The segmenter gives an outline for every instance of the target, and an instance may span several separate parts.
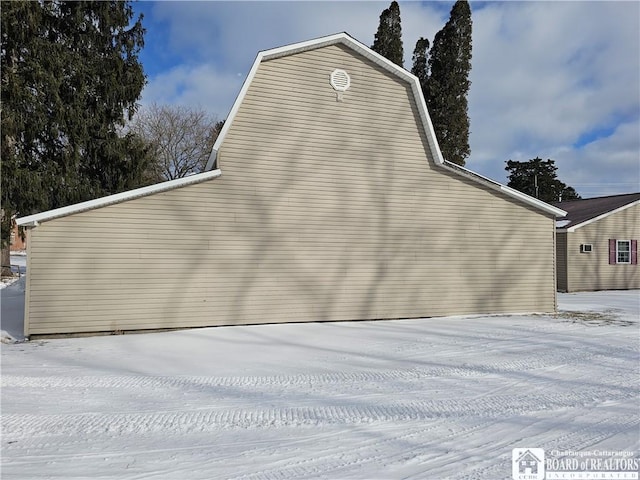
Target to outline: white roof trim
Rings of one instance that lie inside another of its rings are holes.
[[[39,225],[38,223],[73,214],[98,208],[157,193],[171,190],[185,186],[202,182],[219,177],[221,173],[220,169],[214,170],[173,180],[160,183],[128,191],[51,210],[23,217],[17,219],[16,223],[21,226],[31,227]]]
[[[640,199],[630,203],[622,206],[610,211],[580,223],[572,226],[568,228],[558,228],[558,232],[573,232],[577,229],[600,220],[614,214],[636,205],[640,205]]]
[[[455,164],[445,161],[441,153],[418,78],[403,68],[397,65],[347,34],[345,32],[259,52],[236,100],[214,145],[208,162],[206,166],[206,170],[212,169],[219,150],[232,124],[262,61],[276,58],[339,43],[345,45],[390,72],[406,81],[410,84],[430,149],[436,165],[448,167],[449,170],[500,191],[518,200],[556,216],[565,216],[567,212],[501,184]]]
[[[532,206],[545,211],[558,217],[563,217],[567,215],[567,212],[561,209],[502,184],[449,161],[445,161],[442,166],[449,170],[467,177],[475,181],[483,184],[491,188],[502,192]]]

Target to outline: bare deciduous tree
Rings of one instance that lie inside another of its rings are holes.
[[[140,110],[129,125],[129,129],[140,137],[151,147],[150,152],[152,158],[148,173],[149,180],[158,181],[171,180],[203,171],[209,158],[214,143],[223,124],[203,110],[182,106],[153,104]]]

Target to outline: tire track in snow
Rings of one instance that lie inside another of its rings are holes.
[[[599,443],[620,433],[633,431],[635,433],[640,425],[640,419],[636,417],[631,417],[627,416],[617,416],[596,422],[585,426],[575,431],[560,436],[550,442],[546,441],[536,447],[544,448],[547,451],[554,449],[565,451],[569,450],[574,451],[584,451],[590,447]],[[509,458],[486,467],[473,470],[460,477],[460,480],[483,480],[489,478],[499,478],[505,475],[510,475],[511,469],[511,462]]]
[[[409,449],[405,446],[400,452],[390,455],[388,450],[385,450],[386,445],[401,442],[407,443],[412,439],[423,439],[425,434],[439,429],[446,425],[449,431],[448,435],[438,437],[442,443],[451,438],[462,439],[479,431],[494,423],[494,420],[478,422],[469,427],[461,427],[450,425],[445,420],[431,421],[427,427],[415,428],[410,429],[402,434],[369,439],[359,443],[356,447],[344,452],[343,446],[337,444],[334,448],[326,449],[321,455],[317,455],[311,458],[293,461],[287,464],[268,469],[232,477],[238,480],[283,480],[305,478],[319,474],[332,475],[328,478],[340,478],[340,471],[351,468],[358,465],[376,462],[387,465],[396,461],[402,462],[408,456],[417,451],[423,451],[425,447],[423,444]],[[371,454],[371,449],[378,453]],[[340,453],[339,458],[335,458],[337,453]]]
[[[486,417],[490,418],[536,411],[589,405],[608,400],[621,400],[635,397],[636,393],[633,388],[593,387],[560,394],[548,394],[533,392],[529,395],[488,396],[479,398],[434,400],[430,401],[373,405],[366,404],[249,409],[236,408],[200,409],[173,411],[156,411],[136,413],[90,413],[45,415],[23,414],[6,414],[2,416],[2,426],[4,438],[68,435],[84,435],[93,434],[124,435],[157,433],[184,434],[230,428],[254,428],[364,423],[435,419],[439,418]]]
[[[134,439],[130,447],[113,449],[108,447],[92,453],[87,453],[86,449],[87,439],[80,439],[66,437],[54,443],[37,440],[26,440],[4,447],[5,451],[12,450],[13,461],[9,464],[14,468],[24,464],[31,465],[38,463],[46,464],[52,461],[59,461],[72,462],[76,459],[101,461],[105,458],[159,456],[165,457],[171,455],[182,454],[191,455],[195,452],[206,450],[216,450],[216,456],[206,458],[206,468],[232,460],[237,459],[238,453],[233,451],[220,454],[220,450],[235,444],[217,441],[213,443],[198,443],[187,446],[170,446],[158,448],[154,446],[146,448]],[[279,440],[276,445],[272,440],[242,441],[242,455],[249,457],[257,455],[268,455],[276,453],[282,454],[283,449],[294,455],[298,445],[311,441],[327,441],[344,433],[339,430],[319,433],[314,429],[309,429],[312,434],[301,438],[297,435],[286,440]],[[168,469],[164,464],[161,472],[146,472],[127,478],[130,480],[157,477],[166,478],[171,474],[176,474],[172,478],[181,478],[180,474],[184,474],[184,465],[178,463],[174,469]],[[40,450],[55,451],[56,453],[44,455],[31,453]],[[69,447],[77,448],[84,445],[72,453],[60,453],[69,451]]]
[[[587,361],[597,361],[597,358],[610,358],[603,355],[593,355],[586,351],[577,349],[565,350],[554,349],[549,352],[538,352],[533,356],[507,362],[499,361],[491,365],[466,363],[461,366],[436,365],[432,367],[362,372],[336,372],[313,374],[258,376],[207,377],[131,376],[28,377],[13,375],[3,375],[0,380],[2,388],[99,389],[139,389],[148,388],[152,389],[187,388],[202,389],[214,387],[237,388],[245,387],[252,388],[266,386],[303,386],[366,383],[382,383],[392,381],[412,381],[436,377],[470,377],[513,372],[524,372],[559,365],[577,364]]]
[[[620,433],[630,431],[636,434],[640,425],[640,417],[626,415],[612,417],[587,425],[575,432],[568,433],[557,438],[550,442],[544,442],[544,448],[548,450],[556,449],[561,450],[565,450],[582,451]]]

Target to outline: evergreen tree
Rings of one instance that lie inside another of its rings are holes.
[[[426,91],[429,75],[429,65],[428,61],[429,51],[429,40],[421,37],[416,43],[412,58],[413,64],[411,71],[411,73],[419,79],[422,90],[426,100],[427,91]]]
[[[471,69],[472,43],[472,24],[470,7],[466,0],[458,0],[451,9],[449,22],[435,35],[428,62],[430,70],[426,96],[427,106],[444,159],[463,166],[470,153],[469,138],[469,124],[467,95],[470,87],[469,74]]]
[[[144,31],[140,18],[132,23],[133,11],[129,2],[114,1],[76,1],[3,2],[1,12],[1,72],[2,242],[2,248],[7,246],[12,214],[25,215],[125,190],[139,185],[145,167],[147,147],[134,134],[124,135],[120,130],[133,115],[146,78],[137,56],[143,44]]]
[[[394,0],[389,7],[381,13],[378,29],[375,35],[374,42],[371,48],[375,51],[396,64],[402,68],[404,65],[400,10],[398,3]]]
[[[523,162],[508,160],[505,169],[509,174],[508,186],[533,197],[549,203],[563,200],[572,200],[581,198],[574,189],[557,179],[557,168],[554,160],[548,159],[544,162],[541,158],[537,157],[536,158]]]

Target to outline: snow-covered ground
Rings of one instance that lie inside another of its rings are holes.
[[[23,275],[26,271],[26,255],[24,252],[16,253],[11,252],[10,259],[12,270],[16,276],[13,278],[2,278],[0,282],[0,290],[14,283],[19,279],[19,275]]]
[[[226,327],[134,335],[47,340],[2,345],[2,479],[294,479],[311,478],[334,479],[510,479],[512,448],[521,447],[579,451],[598,450],[639,452],[640,403],[638,326],[640,291],[560,294],[560,315],[474,316],[392,321]]]

